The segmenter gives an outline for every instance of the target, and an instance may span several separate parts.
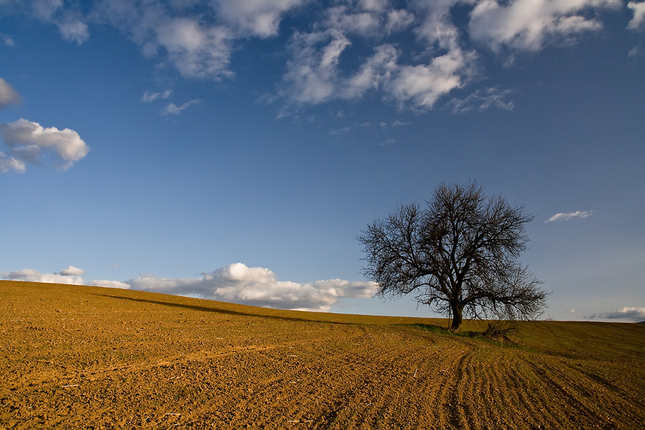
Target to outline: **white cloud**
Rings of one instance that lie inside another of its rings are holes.
[[[58,23],[57,25],[61,34],[65,40],[76,42],[79,45],[86,41],[89,37],[89,33],[87,24],[77,20],[70,20]]]
[[[219,26],[212,26],[202,25],[197,19],[189,18],[166,18],[154,29],[157,38],[148,42],[146,49],[151,49],[156,45],[162,46],[167,51],[169,59],[183,76],[189,78],[202,78],[219,79],[232,76],[232,72],[229,69],[231,51],[230,40],[232,36],[227,28]]]
[[[499,51],[503,45],[513,49],[535,51],[541,49],[549,39],[567,39],[579,33],[595,30],[599,30],[602,26],[600,22],[585,17],[585,13],[591,9],[618,8],[622,3],[618,0],[518,0],[500,3],[496,0],[484,0],[477,3],[471,13],[469,26],[470,36],[474,39],[488,46],[495,51]]]
[[[613,319],[625,320],[636,321],[645,321],[645,307],[625,307],[611,312],[600,314],[595,314],[590,316],[589,318],[596,319],[594,318]]]
[[[183,278],[177,279],[161,278],[148,275],[126,281],[133,289],[170,294],[185,295],[209,299],[226,301],[244,304],[284,309],[301,309],[321,311],[327,311],[342,298],[370,298],[376,293],[376,284],[369,282],[353,282],[337,279],[318,281],[310,283],[298,283],[286,281],[279,281],[274,273],[268,269],[259,267],[248,267],[240,262],[219,269],[200,278]]]
[[[593,211],[575,211],[577,212],[565,213],[558,213],[554,215],[545,222],[564,221],[576,218],[580,218],[581,219],[589,217],[593,214]]]
[[[63,0],[35,0],[31,3],[36,16],[40,19],[44,21],[51,21],[54,15],[63,5]]]
[[[443,55],[435,57],[427,65],[401,66],[395,77],[385,85],[388,92],[397,102],[400,107],[409,106],[416,109],[431,109],[439,98],[456,88],[460,88],[468,81],[475,55],[474,53],[465,53],[456,48]]]
[[[172,93],[172,90],[167,90],[163,92],[150,93],[149,91],[145,91],[142,97],[141,101],[145,103],[151,102],[158,99],[168,99]]]
[[[453,8],[459,0],[438,0],[433,2],[413,1],[404,9],[394,9],[388,1],[357,1],[337,3],[320,13],[321,18],[312,25],[310,34],[296,31],[289,42],[290,58],[280,94],[288,103],[305,104],[317,104],[339,99],[359,100],[368,90],[380,91],[386,99],[393,100],[399,107],[426,110],[434,108],[440,98],[469,83],[476,70],[477,52],[464,49],[463,42],[467,36],[499,52],[503,46],[518,50],[536,51],[551,41],[569,41],[579,33],[601,29],[601,22],[589,17],[591,11],[620,7],[620,0],[517,0],[509,2],[486,0],[467,2],[472,6],[469,25],[470,35],[465,35],[453,22]],[[452,111],[496,109],[512,110],[514,104],[507,98],[511,92],[488,88],[477,90],[464,100],[452,99]],[[418,40],[421,50],[410,58],[407,52],[401,52],[391,43],[383,43],[382,39],[395,32],[411,27]],[[365,59],[347,56],[348,68],[342,55],[354,42],[354,35],[374,42],[374,54]],[[398,62],[405,57],[406,63]]]
[[[336,99],[357,100],[370,90],[383,92],[384,98],[395,101],[400,108],[409,107],[416,110],[432,109],[438,99],[449,92],[466,84],[474,71],[475,52],[463,52],[458,43],[458,30],[450,21],[449,13],[453,0],[420,8],[427,14],[415,32],[429,49],[437,43],[443,52],[428,51],[432,56],[419,64],[410,65],[398,63],[400,54],[393,44],[386,43],[375,46],[373,54],[360,62],[355,72],[341,73],[341,54],[352,44],[349,35],[369,36],[376,40],[393,31],[402,29],[413,23],[416,15],[406,10],[386,10],[387,2],[378,2],[371,5],[369,9],[359,2],[327,9],[323,20],[315,26],[316,31],[309,33],[296,32],[290,40],[291,59],[286,66],[288,70],[283,79],[283,88],[281,95],[290,101],[302,104],[317,104]]]
[[[392,45],[387,44],[376,47],[374,55],[366,60],[355,75],[346,80],[341,91],[340,97],[351,99],[361,98],[367,90],[373,89],[376,90],[391,79],[393,73],[397,71],[398,67],[396,63],[398,55],[397,51]]]
[[[17,103],[21,100],[20,95],[13,89],[12,85],[5,81],[4,79],[0,77],[0,110],[4,109],[8,104]]]
[[[85,271],[82,269],[72,266],[68,266],[68,267],[60,272],[60,275],[67,276],[81,276],[85,275]]]
[[[304,4],[307,0],[248,0],[244,1],[234,0],[217,0],[216,3],[219,18],[228,24],[232,26],[235,31],[245,35],[249,34],[265,38],[277,35],[280,22],[283,14],[288,11],[296,7]]]
[[[350,45],[349,41],[343,34],[336,31],[328,31],[305,34],[296,32],[291,38],[288,47],[292,54],[292,58],[287,64],[288,71],[283,78],[289,98],[297,102],[316,104],[326,101],[334,97],[337,89],[338,61],[340,55],[346,47]]]
[[[188,78],[209,79],[217,80],[234,76],[230,69],[231,43],[236,36],[228,26],[210,24],[199,14],[191,15],[191,2],[175,2],[173,10],[162,3],[154,1],[103,0],[94,8],[93,21],[100,23],[109,23],[129,35],[132,40],[140,46],[144,55],[152,58],[161,57],[164,63],[168,63],[175,67],[181,76]]]
[[[91,286],[96,286],[109,288],[126,289],[130,289],[131,287],[130,285],[122,282],[109,280],[95,280],[90,283]]]
[[[386,44],[376,47],[373,55],[365,60],[354,75],[342,76],[339,70],[339,59],[341,54],[351,43],[345,35],[335,30],[329,30],[323,33],[295,34],[291,40],[290,47],[293,55],[283,80],[285,87],[282,95],[298,103],[313,104],[321,103],[334,99],[359,99],[368,90],[383,90],[387,98],[395,100],[400,107],[411,107],[415,109],[431,109],[439,98],[456,88],[462,87],[469,79],[475,58],[474,52],[465,52],[455,47],[443,55],[435,57],[427,64],[412,66],[397,64],[398,53],[394,45]],[[329,44],[322,44],[330,39]]]
[[[86,285],[82,277],[85,273],[84,270],[73,266],[69,266],[60,272],[48,273],[41,273],[32,269],[26,269],[4,273],[0,272],[0,276],[6,280],[12,280],[30,282],[37,282],[63,284],[78,285]],[[129,289],[130,285],[122,282],[107,280],[95,280],[88,285],[112,288]]]
[[[19,162],[39,163],[44,155],[54,156],[57,166],[64,170],[72,166],[77,161],[86,156],[90,149],[80,137],[76,131],[67,128],[60,130],[55,127],[44,128],[40,124],[23,119],[20,119],[14,122],[6,124],[0,124],[0,133],[6,145],[10,148],[12,157]],[[24,164],[22,170],[24,171]]]
[[[354,282],[338,279],[324,280],[307,283],[299,283],[279,280],[271,270],[259,267],[248,267],[241,263],[235,263],[218,269],[211,273],[203,274],[202,278],[161,278],[146,274],[124,282],[109,280],[94,280],[88,285],[112,288],[139,290],[225,301],[236,303],[276,308],[321,311],[329,311],[333,305],[343,298],[372,298],[378,289],[374,282]],[[73,266],[54,273],[41,273],[32,269],[25,269],[8,273],[0,272],[0,277],[7,280],[82,285],[86,285],[82,277],[86,271]]]
[[[370,11],[353,11],[346,6],[331,7],[326,12],[326,17],[322,23],[322,26],[345,34],[349,34],[353,33],[365,36],[372,35],[381,27],[380,18],[378,14]]]
[[[410,26],[414,22],[415,18],[414,14],[404,9],[399,10],[393,10],[388,12],[387,17],[387,22],[385,28],[385,30],[388,34],[401,31]]]
[[[62,0],[34,0],[32,6],[35,16],[42,21],[55,24],[59,29],[61,35],[65,40],[75,42],[80,45],[89,38],[88,26],[82,21],[78,15],[69,10],[64,10],[64,4]]]
[[[234,77],[231,61],[232,52],[252,38],[267,38],[280,36],[281,24],[287,15],[305,18],[291,22],[292,28],[284,29],[282,36],[288,37],[286,70],[276,94],[263,96],[264,100],[283,100],[287,106],[282,112],[297,111],[301,105],[312,105],[338,100],[358,100],[373,91],[400,107],[419,111],[435,108],[439,99],[471,83],[478,61],[478,54],[469,46],[486,47],[499,54],[510,54],[511,60],[518,51],[536,51],[551,43],[572,42],[578,35],[602,29],[599,11],[621,8],[621,0],[411,0],[403,3],[386,0],[338,0],[321,3],[301,0],[96,0],[88,16],[81,16],[77,8],[62,0],[29,0],[23,10],[27,9],[42,21],[57,24],[64,38],[81,44],[90,36],[87,24],[111,24],[125,33],[140,47],[143,54],[175,69],[185,78],[221,80]],[[502,92],[491,94],[485,89],[476,90],[465,100],[453,99],[450,106],[455,112],[476,109],[512,109],[512,104]],[[627,6],[635,13],[628,27],[635,30],[643,29],[645,2],[630,1]],[[164,98],[163,93],[144,93],[143,102]],[[416,38],[416,43],[400,43],[399,31],[403,33]],[[167,113],[179,113],[182,107],[172,104]],[[471,10],[461,10],[457,25],[455,5]]]
[[[641,31],[645,30],[645,2],[628,2],[627,7],[633,10],[634,15],[628,24],[627,28],[634,30]]]
[[[460,99],[454,98],[447,103],[447,107],[451,107],[453,113],[461,113],[475,110],[484,111],[492,108],[504,110],[513,110],[514,106],[513,101],[506,98],[513,92],[510,90],[501,91],[495,87],[477,90],[464,99]]]
[[[459,48],[459,31],[452,21],[450,13],[451,8],[459,1],[456,0],[440,0],[432,2],[416,2],[421,12],[425,14],[420,24],[414,30],[417,35],[426,43],[428,48],[432,48],[436,45],[443,49],[455,49]]]
[[[180,106],[178,106],[171,102],[164,109],[162,113],[165,115],[170,114],[179,114],[184,110],[193,105],[201,102],[201,100],[197,99],[196,99],[185,103]]]
[[[166,61],[174,66],[184,78],[192,78],[220,80],[234,75],[230,68],[230,60],[233,42],[250,36],[265,37],[277,35],[279,24],[284,13],[304,3],[304,0],[251,0],[245,1],[225,0],[213,1],[199,12],[195,12],[193,6],[199,2],[192,0],[172,0],[169,8],[164,2],[149,1],[104,0],[95,8],[93,16],[97,22],[108,22],[130,35],[133,41],[141,46],[142,52],[149,57],[166,56]],[[214,13],[218,23],[214,23],[206,17]]]
[[[11,280],[31,282],[56,283],[61,284],[83,285],[83,280],[81,276],[76,274],[65,274],[66,270],[73,267],[71,266],[59,273],[41,273],[32,269],[25,269],[8,273],[1,273],[4,280]]]
[[[13,157],[7,157],[6,154],[0,151],[0,172],[5,173],[11,170],[14,170],[20,173],[25,173],[26,169],[25,163]]]
[[[323,32],[305,33],[295,33],[290,40],[289,49],[292,54],[292,58],[287,65],[288,72],[283,77],[284,88],[282,95],[289,99],[298,103],[311,104],[321,103],[334,99],[358,99],[367,91],[372,89],[377,90],[390,80],[392,76],[399,68],[396,64],[398,54],[394,46],[387,44],[376,47],[374,54],[365,60],[354,75],[342,76],[339,69],[339,59],[344,50],[352,44],[345,34],[337,29],[329,29]]]

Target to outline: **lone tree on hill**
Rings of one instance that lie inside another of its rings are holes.
[[[423,210],[416,204],[404,205],[385,219],[377,219],[366,227],[357,238],[362,245],[368,264],[364,271],[366,276],[379,284],[378,295],[399,297],[417,291],[417,301],[452,319],[451,330],[456,331],[461,327],[463,317],[488,319],[493,318],[504,320],[531,319],[540,315],[548,293],[537,286],[542,283],[516,260],[525,249],[528,240],[523,227],[534,218],[525,213],[522,207],[511,207],[502,196],[486,197],[478,184],[473,182],[466,186],[458,184],[440,185],[435,191],[433,198]]]

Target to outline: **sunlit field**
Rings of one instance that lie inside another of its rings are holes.
[[[477,335],[487,327],[484,323],[466,322],[459,336],[447,332],[448,320],[349,315],[282,311],[135,291],[78,286],[0,281],[0,428],[24,429],[39,428],[199,428],[426,429],[639,429],[645,421],[645,324],[632,324],[541,321],[521,324],[511,341],[498,342]]]

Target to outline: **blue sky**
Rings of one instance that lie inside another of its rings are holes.
[[[527,229],[531,247],[521,258],[552,293],[544,316],[564,320],[645,320],[645,168],[645,3],[610,0],[333,1],[281,0],[104,0],[98,1],[0,0],[0,278],[110,286],[196,296],[266,306],[389,315],[434,316],[411,299],[388,301],[372,298],[374,286],[361,276],[362,252],[355,238],[366,224],[403,204],[428,200],[438,183],[478,181],[489,194],[500,194],[536,216]]]

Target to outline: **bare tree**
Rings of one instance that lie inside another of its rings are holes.
[[[546,304],[547,292],[538,287],[540,282],[516,260],[526,248],[527,238],[523,227],[534,218],[525,213],[522,207],[511,207],[502,196],[485,197],[481,187],[474,182],[466,186],[456,184],[439,186],[425,209],[413,204],[403,206],[383,220],[378,218],[357,236],[366,255],[367,267],[363,269],[366,276],[379,284],[378,295],[399,297],[416,291],[417,301],[452,319],[451,330],[459,330],[463,317],[487,319],[492,318],[510,320],[536,318]]]

